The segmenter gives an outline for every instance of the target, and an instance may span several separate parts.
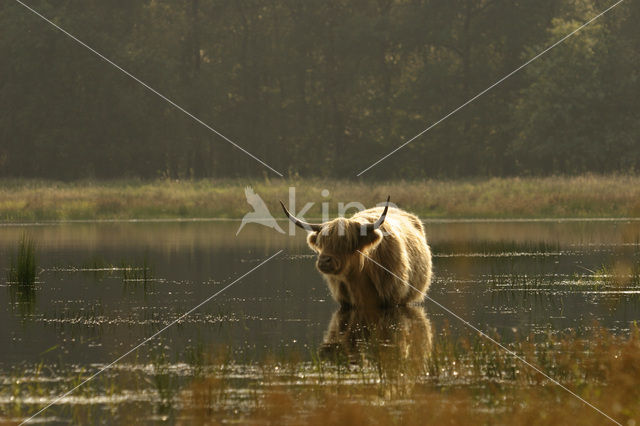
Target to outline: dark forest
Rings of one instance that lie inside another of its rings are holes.
[[[27,4],[285,175],[350,178],[611,5],[612,1],[578,0],[320,1],[112,0],[32,0]],[[0,4],[0,176],[50,179],[183,178],[261,176],[273,173],[20,5],[9,0]],[[640,165],[640,3],[629,0],[594,22],[363,175],[368,178],[458,178],[462,177],[599,173],[634,173]]]

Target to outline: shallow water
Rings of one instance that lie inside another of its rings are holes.
[[[0,226],[0,270],[5,270],[23,232],[36,240],[39,272],[35,294],[17,297],[6,284],[0,291],[0,338],[4,346],[0,353],[0,415],[15,419],[15,401],[23,402],[22,416],[36,410],[36,406],[109,363],[281,249],[282,253],[238,282],[114,366],[113,372],[135,371],[153,378],[159,374],[152,366],[160,356],[177,389],[189,377],[194,358],[205,348],[230,346],[235,370],[234,398],[241,401],[254,364],[270,354],[294,353],[304,361],[311,361],[322,346],[338,309],[313,265],[315,260],[300,232],[293,238],[256,225],[247,225],[237,237],[238,222],[156,222],[68,223]],[[428,295],[469,322],[507,342],[519,336],[574,331],[579,334],[588,331],[596,322],[615,333],[627,333],[632,322],[640,319],[640,287],[637,267],[640,261],[640,221],[429,222],[425,224],[434,255],[435,278]],[[144,416],[150,420],[161,420],[163,414],[157,408],[160,385],[152,380],[145,386],[108,396],[76,394],[62,401],[64,405],[83,404],[120,406],[141,401],[151,406]],[[453,333],[470,333],[463,324],[428,300],[424,302],[426,319],[435,339],[448,323]],[[70,414],[56,405],[42,417],[62,423],[71,420]],[[38,382],[38,391],[26,392],[23,388]]]

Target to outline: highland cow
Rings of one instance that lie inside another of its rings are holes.
[[[378,207],[356,213],[349,219],[339,218],[320,224],[312,224],[301,220],[290,214],[282,202],[282,206],[287,217],[298,226],[309,231],[307,239],[309,247],[318,253],[316,267],[324,276],[332,296],[336,301],[345,306],[388,306],[401,305],[422,300],[430,284],[432,271],[431,254],[423,227],[419,219],[414,215],[396,208],[389,208],[389,198],[384,208]]]

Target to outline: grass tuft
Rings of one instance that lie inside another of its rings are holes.
[[[37,274],[36,271],[36,246],[34,241],[30,238],[23,234],[18,245],[16,253],[11,257],[10,266],[6,279],[8,286],[9,297],[12,309],[16,306],[23,320],[33,313],[35,309],[36,293],[35,287]]]
[[[23,234],[19,243],[16,254],[12,257],[9,271],[7,275],[7,280],[8,284],[21,286],[24,287],[32,287],[35,285],[36,277],[36,249],[35,242],[25,234]]]

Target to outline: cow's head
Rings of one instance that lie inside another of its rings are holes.
[[[290,214],[282,202],[282,207],[286,215],[293,223],[309,232],[307,239],[309,246],[318,253],[316,267],[322,274],[337,275],[346,275],[355,268],[362,269],[364,260],[359,252],[365,252],[377,246],[383,238],[383,234],[379,228],[383,223],[387,214],[390,196],[388,198],[384,210],[374,223],[368,222],[361,217],[348,219],[342,217],[320,224],[314,224],[303,221]]]

